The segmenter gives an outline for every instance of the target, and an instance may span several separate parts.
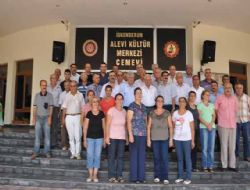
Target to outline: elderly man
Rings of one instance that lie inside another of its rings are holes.
[[[185,72],[184,76],[183,80],[184,78],[184,83],[188,84],[191,88],[193,85],[193,77],[192,79],[193,75],[193,67],[190,65],[186,65],[186,74]]]
[[[242,131],[243,141],[243,152],[244,160],[250,162],[250,142],[249,144],[250,136],[249,138],[250,132],[250,98],[247,94],[243,93],[243,85],[240,83],[236,83],[235,86],[237,102],[238,102],[237,115],[237,125],[236,144],[236,157],[239,157],[240,151],[240,136]]]
[[[212,78],[212,73],[210,68],[206,68],[205,71],[205,79],[201,81],[201,87],[202,87],[206,90],[212,91],[211,90],[211,84],[214,80]]]
[[[160,68],[156,68],[153,73],[153,75],[151,75],[152,81],[152,85],[156,87],[156,88],[162,83],[162,79],[161,75],[162,71]],[[155,77],[152,77],[153,76]]]
[[[178,106],[179,102],[179,98],[182,97],[188,98],[188,94],[190,90],[190,89],[189,85],[183,82],[183,74],[181,72],[177,72],[179,73],[176,73],[176,84],[174,84],[176,91],[175,101],[176,105],[176,109],[177,109],[179,105]]]
[[[230,83],[230,79],[229,75],[225,74],[227,75],[223,75],[222,78],[222,84],[219,88],[218,90],[219,94],[223,94],[224,92],[224,86],[226,83]],[[232,92],[230,93],[234,94],[234,91],[232,86],[231,90]]]
[[[164,109],[165,109],[171,112],[174,111],[175,105],[176,88],[175,88],[173,84],[168,84],[168,73],[167,71],[163,71],[161,75],[162,79],[162,83],[158,86],[157,91],[158,89],[158,94],[164,97]]]
[[[147,72],[143,69],[141,69],[140,74],[140,78],[136,80],[135,79],[135,84],[137,87],[141,87],[145,85],[144,80],[146,73]]]
[[[70,80],[73,80],[77,82],[78,84],[80,76],[77,72],[77,65],[74,63],[73,62],[70,66],[71,75]]]
[[[237,99],[234,95],[231,94],[231,89],[232,87],[230,83],[226,83],[224,87],[224,94],[223,94],[217,98],[215,104],[215,108],[218,118],[218,130],[220,139],[221,149],[221,153],[222,171],[223,171],[228,168],[230,170],[235,172],[239,171],[236,168],[235,147],[236,149],[236,120],[238,108]]]
[[[192,86],[190,89],[190,91],[194,91],[196,94],[196,98],[195,103],[196,105],[201,102],[201,95],[204,90],[204,88],[200,86],[200,79],[198,75],[194,75],[192,78],[193,81],[192,82],[193,85]]]
[[[120,92],[120,84],[119,86],[116,80],[116,75],[114,71],[110,71],[109,74],[109,82],[105,84],[102,88],[100,95],[100,98],[104,98],[105,94],[105,88],[107,85],[111,85],[112,87],[112,97],[116,97],[114,96]]]
[[[38,155],[39,157],[40,149],[40,140],[43,130],[44,136],[44,143],[45,147],[44,152],[46,154],[47,158],[51,158],[50,151],[50,133],[52,116],[53,104],[53,97],[51,93],[47,92],[47,81],[45,80],[41,80],[40,83],[40,87],[41,91],[40,92],[36,94],[33,107],[33,123],[35,126],[35,139],[34,152],[32,155],[32,159],[35,159]]]
[[[170,65],[169,70],[169,74],[168,83],[172,84],[176,84],[176,66],[174,65]]]
[[[80,156],[81,150],[81,146],[82,128],[82,124],[81,113],[82,107],[85,103],[85,102],[81,93],[77,91],[77,85],[76,81],[72,81],[70,84],[70,91],[66,96],[62,106],[63,110],[62,123],[63,126],[65,123],[68,132],[69,138],[71,155],[70,159],[75,159],[75,158],[79,160],[81,159],[81,154]]]
[[[155,103],[155,99],[157,96],[157,90],[152,84],[152,80],[150,75],[148,74],[146,74],[144,79],[145,85],[141,87],[142,93],[142,103],[146,106],[147,110],[147,114],[148,114],[154,109]]]
[[[60,132],[59,115],[60,110],[59,103],[59,97],[62,91],[60,85],[59,86],[56,80],[56,75],[54,74],[53,73],[50,77],[50,83],[47,87],[47,91],[51,93],[53,97],[53,102],[54,104],[52,118],[51,138],[51,140],[52,147],[60,147]]]
[[[55,76],[56,74],[57,83],[60,84],[62,82],[60,78],[61,76],[61,70],[58,68],[56,68],[54,72]]]
[[[103,86],[99,85],[100,79],[100,75],[96,73],[94,73],[93,76],[93,83],[87,87],[86,93],[86,95],[89,90],[93,90],[95,94],[95,96],[100,97],[101,89],[102,91],[102,87]]]
[[[136,85],[134,83],[134,77],[135,79],[134,73],[130,72],[128,72],[127,75],[127,83],[123,83],[121,87],[120,88],[122,95],[123,93],[124,99],[124,109],[126,109],[127,110],[129,106],[133,101],[134,103],[134,91],[136,87]]]

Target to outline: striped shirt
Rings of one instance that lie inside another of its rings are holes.
[[[237,98],[238,104],[237,119],[237,123],[245,123],[250,121],[250,97],[248,95],[244,94],[241,96],[236,96]]]

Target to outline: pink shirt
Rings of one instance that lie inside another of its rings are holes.
[[[126,131],[125,127],[126,123],[126,111],[124,109],[121,111],[117,110],[117,108],[115,107],[113,107],[109,109],[107,114],[110,116],[111,116],[110,131],[110,138],[113,139],[123,139],[125,140]]]
[[[217,111],[218,121],[218,125],[219,127],[228,128],[234,128],[236,127],[237,109],[237,98],[233,95],[232,95],[229,97],[225,96],[223,93],[221,96],[217,97],[215,104],[215,110]]]

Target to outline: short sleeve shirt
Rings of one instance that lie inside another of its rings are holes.
[[[86,116],[87,119],[89,119],[89,124],[87,132],[87,138],[97,139],[105,137],[104,136],[102,123],[102,119],[105,118],[104,113],[101,111],[96,115],[93,114],[92,111],[89,111]]]
[[[110,130],[110,138],[113,139],[121,139],[125,140],[125,136],[126,132],[125,133],[126,127],[125,129],[126,121],[126,111],[124,109],[120,110],[119,110],[115,107],[111,107],[113,108],[110,108],[107,114],[111,117]]]
[[[207,106],[202,102],[197,105],[197,109],[201,112],[201,118],[205,121],[210,123],[212,120],[212,119],[214,112],[214,105],[211,103],[207,104],[209,105]],[[200,123],[200,128],[206,128],[206,126],[204,124]],[[215,128],[215,124],[214,123],[212,127]]]
[[[53,98],[52,94],[48,92],[44,95],[43,96],[41,92],[39,93],[37,93],[35,97],[33,105],[36,106],[37,111],[37,115],[40,116],[48,116],[49,114],[49,107],[52,106],[53,106]]]
[[[190,122],[194,121],[193,120],[193,116],[191,112],[187,110],[183,115],[179,115],[178,110],[173,113],[172,119],[175,125],[174,132],[174,140],[184,141],[188,141],[192,139],[191,133],[191,129]]]
[[[158,115],[155,113],[155,110],[152,110],[149,115],[152,121],[151,132],[151,139],[154,140],[167,140],[169,137],[169,132],[168,127],[169,129],[168,122],[168,117],[170,116],[170,112],[166,110],[164,110],[164,112],[162,114]]]
[[[139,105],[134,102],[132,103],[131,103],[128,109],[129,110],[133,111],[132,126],[132,131],[134,136],[147,136],[146,125],[146,121],[147,113],[145,105],[141,104],[142,105]]]

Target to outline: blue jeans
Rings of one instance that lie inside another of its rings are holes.
[[[101,152],[102,152],[103,138],[93,139],[91,138],[87,138],[87,167],[88,169],[97,168],[97,169],[100,168]]]
[[[130,181],[133,182],[139,181],[143,182],[145,179],[145,168],[146,150],[146,136],[134,136],[134,143],[130,143],[129,146],[130,167]]]
[[[40,139],[42,134],[42,130],[43,130],[44,136],[44,153],[46,154],[50,153],[50,126],[48,124],[48,116],[37,116],[36,120],[35,129],[35,139],[34,152],[35,154],[39,154],[40,152]]]
[[[192,170],[191,152],[191,140],[187,141],[184,141],[174,140],[177,155],[178,175],[178,179],[184,179],[183,176],[184,171],[183,169],[184,161],[185,159],[186,173],[186,180],[191,180]]]
[[[244,159],[248,159],[246,158],[250,157],[250,142],[249,142],[250,140],[249,135],[250,137],[250,122],[245,122],[247,123],[237,123],[237,127],[236,140],[236,154],[237,158],[239,156],[240,148],[240,136],[242,131],[243,141],[243,153]]]
[[[167,140],[152,140],[153,155],[154,161],[154,178],[159,178],[161,181],[169,179],[168,178],[168,149],[169,141]]]
[[[202,168],[208,169],[209,168],[213,168],[214,164],[214,155],[215,137],[216,130],[214,127],[210,132],[209,130],[205,128],[201,128],[200,131],[201,146],[202,150]]]
[[[110,145],[108,145],[108,174],[109,178],[111,178],[116,177],[114,178],[122,177],[122,174],[124,161],[125,143],[127,141],[120,139],[110,139]]]

